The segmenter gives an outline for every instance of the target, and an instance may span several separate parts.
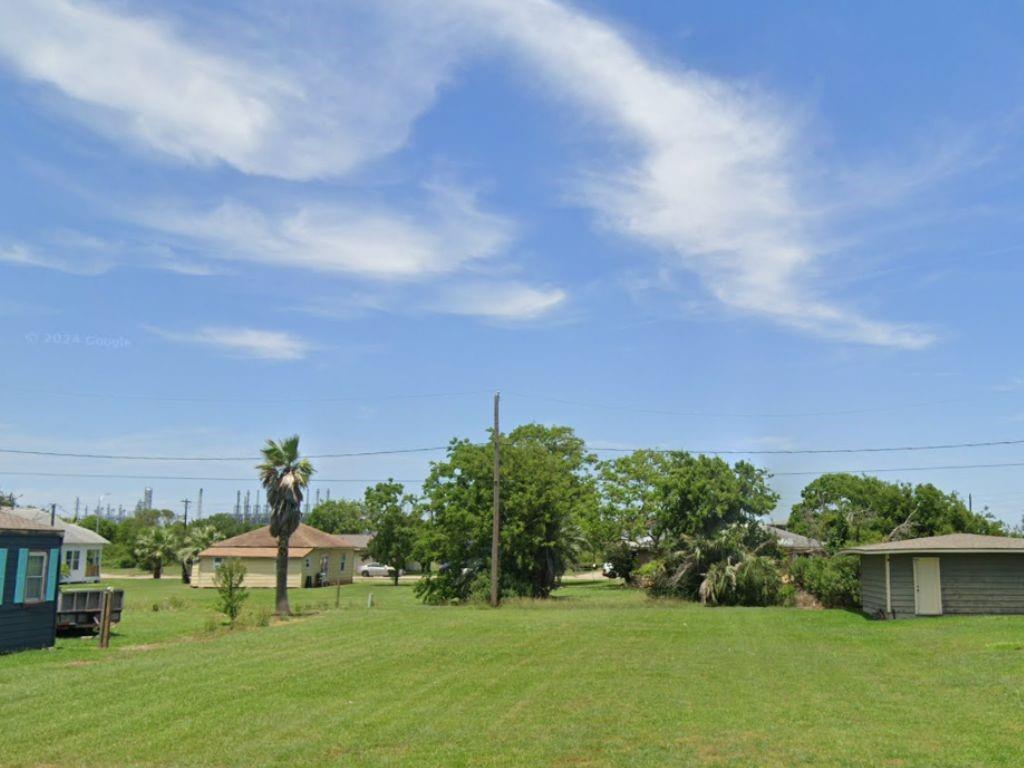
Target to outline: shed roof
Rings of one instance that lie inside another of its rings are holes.
[[[858,554],[889,554],[923,552],[934,553],[1024,553],[1024,538],[957,533],[948,535],[910,539],[857,546],[846,549],[843,553]]]
[[[199,554],[203,556],[223,556],[217,551],[224,550],[248,550],[244,553],[226,556],[255,557],[277,556],[277,540],[271,533],[268,525],[216,543]],[[301,522],[289,539],[289,557],[302,557],[310,550],[316,548],[341,548],[352,549],[356,548],[344,537],[326,533]],[[272,555],[256,554],[251,550],[272,550]],[[297,550],[303,550],[301,554],[296,554]]]
[[[49,525],[48,520],[44,523],[33,520],[13,513],[13,509],[6,508],[0,511],[0,530],[27,531],[42,531],[52,533],[63,533],[57,528]]]
[[[102,546],[111,543],[96,532],[73,523],[57,518],[53,527],[64,531],[63,544],[68,545],[97,545]],[[18,507],[7,511],[31,521],[49,526],[52,513],[43,509],[27,507]]]

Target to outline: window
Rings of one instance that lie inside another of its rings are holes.
[[[306,556],[305,561],[305,569],[310,571],[311,567],[311,558]]]
[[[216,556],[213,560],[213,566],[215,571],[219,570],[222,564],[222,558]]]
[[[80,559],[81,551],[76,549],[77,550],[69,550],[65,552],[65,563],[70,570],[75,571],[80,568]]]
[[[25,582],[24,603],[30,603],[45,601],[47,553],[43,551],[30,551],[28,557]]]
[[[320,562],[320,571],[325,577],[329,571],[329,555],[322,555]]]
[[[344,573],[346,569],[346,565],[347,555],[344,553],[342,553],[339,558],[339,562],[340,568],[341,573]]]

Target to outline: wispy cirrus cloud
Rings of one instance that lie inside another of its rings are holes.
[[[796,126],[783,107],[749,88],[691,70],[671,68],[644,55],[613,26],[552,0],[524,0],[512,4],[497,0],[447,0],[446,4],[474,17],[480,29],[529,66],[560,99],[568,98],[612,129],[613,140],[631,159],[614,168],[584,174],[575,189],[579,200],[595,210],[605,226],[673,255],[679,266],[696,273],[711,294],[726,306],[823,337],[892,347],[921,348],[935,340],[930,332],[912,326],[870,319],[820,296],[814,286],[814,270],[824,251],[811,228],[814,205],[800,199]]]
[[[427,304],[430,310],[441,313],[472,316],[509,321],[532,320],[548,314],[565,302],[568,294],[556,287],[537,287],[514,281],[495,282],[481,281],[471,281],[446,286]]]
[[[465,59],[496,53],[530,72],[531,81],[554,95],[556,103],[604,128],[609,151],[579,171],[572,198],[595,212],[600,226],[647,245],[675,270],[693,273],[718,305],[823,338],[907,349],[924,348],[937,338],[929,329],[873,318],[824,294],[821,277],[832,245],[842,234],[829,231],[828,204],[806,198],[805,180],[823,175],[801,151],[800,127],[790,107],[747,85],[658,60],[636,46],[620,28],[557,0],[410,0],[388,4],[321,6],[316,13],[249,13],[241,5],[212,32],[154,16],[125,13],[95,2],[26,0],[0,7],[0,56],[21,76],[62,94],[68,112],[107,134],[130,137],[137,144],[192,164],[228,164],[244,173],[299,179],[333,178],[405,146],[415,120],[428,109]],[[148,223],[167,233],[221,249],[229,257],[388,280],[447,274],[504,250],[509,232],[470,205],[435,223],[401,210],[340,206],[312,196],[289,211],[267,211],[230,201],[213,211],[166,213]]]
[[[314,344],[289,332],[237,327],[204,327],[191,331],[175,331],[153,327],[149,327],[150,331],[169,341],[203,346],[218,350],[232,356],[277,361],[291,361],[305,359],[309,353],[316,348]]]
[[[24,0],[0,4],[0,58],[25,78],[46,85],[65,97],[68,113],[111,136],[127,136],[140,146],[194,164],[226,163],[244,172],[294,179],[318,178],[346,172],[363,162],[402,147],[414,119],[432,102],[450,66],[444,43],[406,45],[405,36],[420,37],[410,24],[382,39],[351,23],[354,10],[322,6],[333,22],[305,13],[258,14],[258,23],[239,10],[206,41],[193,28],[187,36],[180,26],[151,14],[124,12],[96,2],[61,0]],[[330,43],[322,38],[325,25],[332,28]],[[263,25],[262,34],[250,34],[256,23]],[[360,53],[365,47],[374,47],[374,57]]]
[[[173,236],[196,251],[218,258],[236,259],[327,273],[356,275],[377,280],[415,280],[452,272],[472,262],[500,256],[511,243],[515,229],[510,219],[481,210],[473,193],[453,187],[432,186],[426,204],[418,211],[353,204],[329,203],[306,204],[284,210],[263,210],[231,199],[208,211],[172,210],[164,205],[137,215],[140,224]]]
[[[62,253],[60,249],[55,249],[45,246],[41,247],[22,243],[14,243],[5,246],[0,244],[0,263],[18,266],[48,269],[75,275],[95,275],[104,273],[112,267],[115,263],[108,253],[99,254],[94,247],[88,252],[73,256]]]

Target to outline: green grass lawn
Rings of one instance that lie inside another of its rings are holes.
[[[1024,760],[1024,617],[947,618],[875,623],[850,612],[717,608],[648,600],[642,594],[602,583],[565,586],[551,601],[510,603],[499,609],[422,607],[407,584],[394,588],[383,580],[343,587],[340,609],[334,609],[334,589],[294,591],[292,603],[320,612],[276,625],[229,631],[212,623],[214,594],[174,583],[123,579],[110,582],[126,590],[127,609],[109,650],[101,652],[93,639],[61,639],[56,649],[0,657],[0,764],[7,766],[626,766],[705,765],[741,766],[852,765],[937,766],[1020,766]],[[250,602],[255,611],[272,605],[270,591],[255,591]],[[365,607],[371,590],[377,605]]]

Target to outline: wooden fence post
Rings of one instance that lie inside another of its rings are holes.
[[[100,625],[99,648],[108,648],[110,639],[113,591],[111,587],[107,587],[104,591],[103,595]]]

